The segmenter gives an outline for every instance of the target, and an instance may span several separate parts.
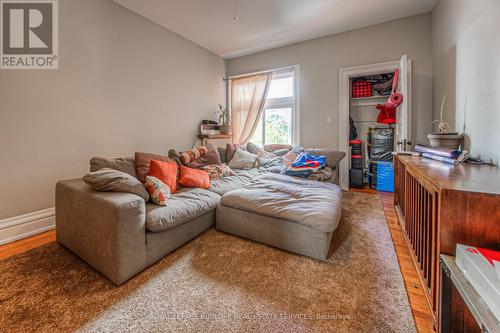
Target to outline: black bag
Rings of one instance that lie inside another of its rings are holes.
[[[354,125],[354,122],[351,116],[349,116],[349,123],[350,127],[349,134],[349,140],[355,140],[357,137],[358,136],[356,128]]]
[[[394,151],[394,128],[372,128],[369,133],[369,156],[371,160],[376,161],[392,161],[392,151]]]

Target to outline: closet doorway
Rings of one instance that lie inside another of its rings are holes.
[[[339,167],[340,185],[343,190],[349,190],[349,172],[351,165],[349,138],[351,108],[369,109],[374,108],[368,112],[377,115],[378,111],[375,108],[377,104],[384,104],[389,96],[372,96],[365,98],[352,98],[352,87],[353,79],[364,77],[379,75],[393,75],[397,67],[399,71],[398,87],[397,91],[403,95],[402,103],[398,106],[396,116],[396,123],[391,126],[394,130],[394,150],[401,151],[409,149],[411,144],[411,60],[404,54],[399,61],[394,61],[339,69],[339,150],[348,153],[348,157],[342,160]],[[376,126],[375,120],[371,120],[369,115],[363,115],[358,121],[360,129],[359,135],[362,140],[366,138],[366,128],[371,121]],[[365,164],[363,168],[366,176],[367,166]],[[357,111],[359,115],[361,111]]]

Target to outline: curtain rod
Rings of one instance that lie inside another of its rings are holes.
[[[231,76],[229,77],[224,77],[223,80],[226,81],[231,80],[237,78],[241,78],[245,77],[250,76],[261,74],[273,73],[277,73],[284,72],[292,71],[296,68],[293,66],[289,67],[279,68],[276,69],[261,71],[244,74]]]

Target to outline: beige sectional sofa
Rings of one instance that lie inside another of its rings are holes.
[[[252,186],[252,182],[270,172],[256,168],[249,170],[235,170],[236,176],[226,177],[212,182],[210,190],[191,188],[184,188],[172,195],[167,206],[158,206],[144,200],[137,195],[125,193],[93,191],[82,179],[63,180],[56,184],[56,229],[57,241],[89,264],[116,284],[120,285],[144,269],[214,225],[216,220],[216,209],[224,195],[247,186]],[[325,247],[329,245],[331,234],[338,220],[332,222],[326,234],[292,219],[289,225],[295,234],[302,231],[302,237],[308,237],[304,230],[311,231],[311,237],[322,236],[321,250],[309,249],[311,244],[319,243],[315,240],[304,245],[303,254],[322,259],[326,258]],[[327,164],[334,169],[346,154],[322,150],[320,153],[328,156]],[[288,248],[277,243],[267,242],[268,244],[300,253],[300,245],[294,245],[298,248]],[[232,222],[229,213],[223,223],[227,225]],[[121,163],[133,163],[133,159],[121,159]],[[330,184],[332,192],[339,188]],[[269,217],[262,216],[262,221]],[[330,200],[327,195],[324,200]],[[226,232],[232,232],[229,227]]]

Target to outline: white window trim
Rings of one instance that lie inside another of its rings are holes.
[[[294,111],[292,115],[292,124],[293,128],[292,133],[292,145],[301,145],[301,135],[300,128],[301,130],[300,118],[301,120],[300,113],[300,106],[299,99],[300,93],[299,86],[300,88],[299,80],[300,66],[295,64],[294,69]]]
[[[299,133],[300,126],[299,120],[300,120],[298,101],[299,94],[298,87],[299,87],[298,82],[299,65],[294,65],[292,71],[288,72],[284,72],[273,74],[272,79],[276,79],[294,76],[294,83],[293,92],[294,96],[277,98],[267,99],[264,107],[263,114],[265,111],[265,109],[274,108],[292,108],[291,125],[291,145],[300,145],[300,131]],[[262,117],[262,141],[264,145],[269,143],[265,143],[265,134],[264,117]]]

